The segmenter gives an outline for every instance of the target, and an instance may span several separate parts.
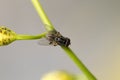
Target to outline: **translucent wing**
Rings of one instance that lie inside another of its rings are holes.
[[[50,45],[57,46],[58,44],[57,40],[59,36],[60,37],[61,36],[60,33],[54,30],[55,31],[50,31],[46,34],[46,38],[40,39],[38,42],[38,44],[43,45]]]
[[[43,39],[39,39],[38,42],[39,45],[47,46],[51,45],[49,44],[50,42],[45,38],[41,38]]]

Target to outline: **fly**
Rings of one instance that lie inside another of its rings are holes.
[[[38,43],[44,45],[49,45],[58,46],[56,45],[68,47],[71,43],[70,39],[61,35],[60,32],[59,32],[55,30],[51,31],[49,31],[46,35],[46,37],[42,39],[40,39]],[[44,26],[49,26],[45,24]]]
[[[59,32],[55,31],[50,31],[46,36],[46,38],[49,42],[50,45],[58,46],[57,45],[68,47],[71,43],[70,44],[70,39],[61,35]]]

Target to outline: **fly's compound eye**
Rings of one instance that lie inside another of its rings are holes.
[[[4,26],[0,26],[0,46],[7,45],[14,41],[16,38],[16,33],[13,31],[9,29]]]

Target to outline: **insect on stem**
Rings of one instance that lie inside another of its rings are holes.
[[[55,31],[49,31],[47,35],[46,34],[46,38],[50,43],[49,44],[56,46],[58,45],[68,47],[71,43],[70,44],[70,39],[61,35],[60,32],[53,30]]]

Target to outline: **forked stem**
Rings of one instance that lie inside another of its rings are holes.
[[[88,79],[89,80],[96,80],[96,79],[93,75],[85,66],[79,59],[72,50],[68,47],[66,47],[62,46],[62,48],[70,57],[78,67]],[[43,9],[39,1],[37,0],[32,0],[32,2],[40,17],[44,25],[48,25],[49,26],[45,26],[46,30],[48,31],[55,30],[55,29],[51,22],[48,18]]]

